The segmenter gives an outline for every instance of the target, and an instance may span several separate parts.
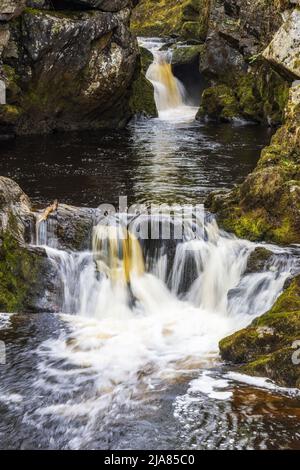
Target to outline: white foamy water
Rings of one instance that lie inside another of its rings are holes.
[[[160,120],[178,123],[188,122],[194,120],[198,109],[196,106],[190,106],[187,102],[187,93],[183,84],[179,79],[173,75],[171,62],[172,58],[172,54],[171,50],[160,50],[165,45],[163,41],[154,39],[140,38],[139,44],[150,51],[153,55],[153,62],[149,67],[146,74],[147,79],[153,84],[154,90],[154,97],[159,117]]]
[[[244,275],[249,255],[257,245],[221,232],[213,220],[208,222],[204,231],[190,232],[191,239],[177,244],[174,255],[170,256],[168,242],[162,242],[154,254],[131,235],[127,242],[110,238],[116,231],[94,228],[94,252],[73,253],[46,246],[48,256],[56,270],[63,287],[61,306],[69,332],[58,339],[51,339],[43,343],[39,349],[40,361],[37,385],[59,397],[56,403],[38,410],[41,420],[50,415],[73,421],[80,416],[85,417],[80,444],[74,429],[74,443],[70,437],[70,447],[87,443],[101,417],[103,431],[125,408],[127,412],[141,402],[148,403],[153,393],[185,377],[190,378],[201,369],[206,369],[218,363],[218,342],[227,335],[245,326],[269,308],[280,293],[295,264],[294,258],[277,249],[280,261],[274,262],[275,269]],[[197,390],[216,399],[228,399],[231,394],[226,388],[226,379],[219,382],[205,373],[201,378],[191,383],[189,397]]]

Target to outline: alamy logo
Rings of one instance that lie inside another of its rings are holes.
[[[6,86],[4,81],[2,80],[0,80],[0,104],[6,104]]]

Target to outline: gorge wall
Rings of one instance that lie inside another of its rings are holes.
[[[0,6],[0,77],[6,84],[6,104],[0,105],[0,134],[4,137],[16,134],[47,133],[58,130],[96,129],[106,127],[123,127],[135,112],[132,87],[136,80],[140,80],[139,54],[136,39],[129,29],[129,20],[135,0],[105,0],[101,1],[87,0],[4,0]],[[149,88],[150,84],[141,83]]]

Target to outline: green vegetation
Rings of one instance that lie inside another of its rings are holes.
[[[39,275],[41,264],[41,260],[27,249],[20,246],[10,233],[1,233],[0,238],[0,310],[7,312],[19,312],[27,308],[27,305],[31,303],[31,295],[35,286],[39,279]]]
[[[270,311],[258,318],[254,320],[250,326],[224,339],[220,343],[220,349],[222,357],[226,360],[240,365],[239,370],[248,374],[253,375],[267,376],[279,383],[286,386],[300,386],[300,366],[292,363],[292,357],[294,350],[292,346],[294,342],[300,339],[300,275],[292,280],[289,286],[278,299]]]

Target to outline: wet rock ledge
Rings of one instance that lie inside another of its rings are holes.
[[[250,326],[224,339],[220,343],[220,351],[223,358],[230,363],[238,366],[238,371],[251,375],[262,376],[269,377],[277,383],[284,386],[300,388],[300,275],[293,279],[289,286],[278,299],[272,309],[260,317],[254,320]]]
[[[6,84],[6,105],[0,105],[0,135],[5,136],[17,134],[48,133],[54,131],[62,131],[124,126],[137,110],[132,95],[136,93],[143,93],[142,85],[133,90],[133,84],[139,79],[140,67],[139,53],[135,36],[129,31],[129,20],[135,0],[6,0],[0,4],[0,77]]]

